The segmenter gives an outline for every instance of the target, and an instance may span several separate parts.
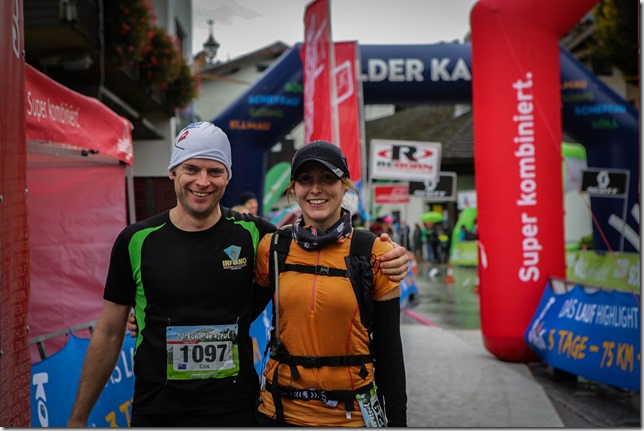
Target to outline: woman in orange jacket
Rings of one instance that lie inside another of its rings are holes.
[[[393,248],[389,242],[376,241],[371,244],[368,274],[361,276],[368,281],[366,294],[356,292],[350,278],[353,266],[351,246],[356,234],[351,224],[351,213],[342,206],[345,193],[356,188],[350,180],[346,159],[338,147],[328,142],[314,141],[297,151],[292,162],[291,181],[286,193],[294,196],[303,213],[288,230],[286,260],[279,264],[279,256],[271,246],[278,233],[268,234],[258,244],[256,267],[256,283],[267,288],[273,287],[274,319],[269,358],[264,370],[258,413],[258,424],[266,426],[386,426],[397,427],[406,426],[406,382],[400,328],[400,287],[378,269],[378,258]]]

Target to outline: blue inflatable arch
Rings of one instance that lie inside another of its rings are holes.
[[[297,44],[276,61],[255,84],[217,116],[211,120],[227,133],[232,144],[233,167],[237,173],[229,185],[222,204],[229,206],[237,205],[237,198],[243,191],[252,190],[262,202],[267,153],[272,146],[286,135],[303,120],[303,74],[299,52],[301,44]],[[639,187],[639,127],[637,110],[598,79],[566,50],[560,47],[560,75],[562,86],[562,129],[586,148],[588,167],[629,170],[627,226],[639,233],[639,222],[633,214],[637,214]],[[472,103],[471,44],[435,44],[431,45],[359,45],[364,104],[395,104]],[[607,245],[596,225],[594,231],[594,245],[597,250],[620,250],[621,232],[609,224],[610,216],[622,218],[624,203],[621,199],[591,198],[591,209],[607,241]],[[625,241],[623,251],[638,251],[633,244]],[[268,117],[261,113],[272,113]]]

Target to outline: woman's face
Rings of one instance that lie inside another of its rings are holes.
[[[330,171],[320,163],[314,162],[307,162],[300,169],[295,179],[294,189],[296,198],[299,205],[303,212],[304,221],[305,225],[310,225],[319,230],[328,230],[334,223],[340,219],[341,213],[341,206],[344,195],[346,191],[343,182]]]

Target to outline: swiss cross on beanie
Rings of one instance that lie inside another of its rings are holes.
[[[232,179],[232,168],[231,148],[227,136],[220,128],[209,122],[196,122],[185,127],[176,137],[170,163],[168,169],[171,170],[187,160],[192,159],[208,159],[220,162],[225,166],[228,173],[228,180]]]

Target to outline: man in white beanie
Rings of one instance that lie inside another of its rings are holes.
[[[174,427],[215,426],[220,427],[256,427],[255,406],[259,392],[259,380],[253,364],[253,346],[249,332],[251,323],[271,300],[265,289],[255,289],[253,284],[255,255],[258,242],[265,234],[275,231],[276,227],[262,218],[236,212],[221,206],[220,201],[232,176],[231,146],[225,133],[209,121],[188,125],[177,136],[168,170],[177,196],[175,208],[126,227],[114,242],[103,298],[104,304],[87,351],[77,395],[67,426],[86,427],[89,414],[116,365],[125,333],[130,309],[134,308],[138,330],[134,360],[135,385],[130,426]],[[398,247],[383,258],[380,269],[394,280],[400,280],[407,275],[408,259],[405,248]]]

